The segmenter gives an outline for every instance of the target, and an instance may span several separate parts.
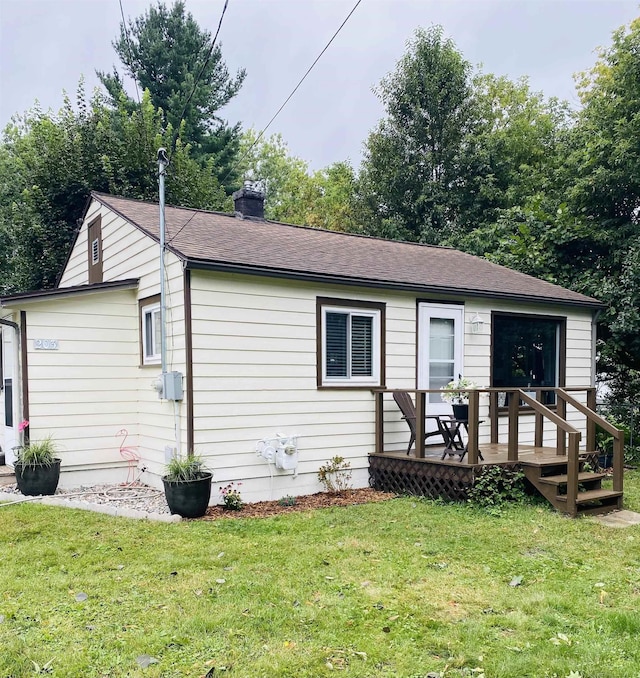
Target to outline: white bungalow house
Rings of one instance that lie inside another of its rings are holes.
[[[175,401],[160,397],[155,387],[160,370],[160,302],[158,205],[93,192],[57,288],[0,298],[1,361],[0,444],[9,464],[21,439],[20,422],[28,420],[31,440],[51,435],[58,444],[62,461],[61,486],[125,481],[133,466],[141,480],[158,487],[168,456],[196,451],[214,472],[214,483],[242,482],[243,498],[257,500],[318,492],[317,469],[336,454],[351,462],[354,486],[367,486],[369,458],[376,445],[376,399],[372,389],[438,389],[459,373],[486,387],[582,387],[594,385],[595,316],[601,305],[596,300],[449,248],[418,245],[276,223],[263,218],[262,197],[247,188],[237,192],[235,215],[167,207],[166,300],[167,370],[179,374],[170,386],[178,391]],[[405,451],[409,431],[391,397],[384,400],[384,449]],[[280,469],[269,455],[259,456],[259,441],[298,435],[297,468]],[[489,397],[480,400],[479,444],[491,443]],[[534,445],[534,416],[520,422],[520,443]],[[451,411],[434,392],[426,398],[429,415]],[[576,411],[566,419],[584,429]],[[506,416],[501,408],[499,427],[506,426]],[[545,435],[555,445],[555,431]]]

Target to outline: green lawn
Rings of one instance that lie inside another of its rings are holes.
[[[49,662],[48,675],[61,677],[200,676],[317,678],[327,676],[422,678],[432,671],[449,678],[468,676],[491,678],[637,678],[640,674],[640,527],[618,530],[602,527],[591,519],[569,520],[540,504],[510,507],[498,518],[468,506],[403,498],[366,506],[332,509],[261,520],[228,520],[167,525],[108,518],[97,514],[31,505],[0,508],[0,677],[33,676]],[[627,507],[640,511],[640,472],[627,474]]]

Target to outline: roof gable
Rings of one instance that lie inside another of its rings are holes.
[[[244,219],[227,214],[183,208],[165,207],[166,241],[168,248],[193,267],[240,271],[248,273],[391,288],[423,292],[513,299],[594,307],[602,306],[598,300],[451,248],[410,243],[291,225],[265,220]],[[153,238],[159,241],[159,217],[157,204],[94,193],[93,197]]]

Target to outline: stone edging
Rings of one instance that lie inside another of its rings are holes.
[[[154,513],[149,513],[135,509],[113,506],[106,504],[99,504],[83,501],[72,501],[66,500],[52,496],[43,496],[35,498],[27,498],[22,495],[19,495],[0,492],[0,502],[16,502],[26,498],[27,501],[19,503],[28,503],[31,501],[38,501],[43,505],[65,508],[70,508],[95,512],[105,514],[110,516],[141,520],[142,519],[159,522],[172,523],[181,522],[182,518],[178,515]]]

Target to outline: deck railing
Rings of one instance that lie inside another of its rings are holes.
[[[520,416],[535,415],[534,444],[537,448],[543,445],[545,421],[549,421],[556,426],[556,453],[560,456],[567,456],[567,502],[569,511],[575,509],[578,481],[581,432],[566,420],[568,404],[586,417],[586,452],[596,452],[596,424],[613,436],[613,476],[614,490],[622,492],[624,460],[624,434],[595,412],[595,389],[591,387],[538,388],[532,387],[525,389],[499,387],[479,389],[458,389],[467,394],[469,402],[467,455],[469,464],[477,464],[479,459],[479,448],[478,441],[480,417],[480,396],[484,393],[489,395],[490,438],[492,443],[499,443],[499,423],[501,415],[506,415],[508,420],[507,451],[509,461],[518,462]],[[375,399],[375,453],[384,453],[384,396],[401,390],[412,394],[416,410],[416,433],[415,454],[417,458],[425,458],[425,434],[426,418],[429,414],[427,406],[427,395],[433,393],[441,394],[441,390],[417,389],[372,389]],[[575,398],[571,393],[586,393],[586,405]],[[555,394],[555,404],[543,403],[549,393]],[[507,406],[499,406],[499,394],[506,394]]]

